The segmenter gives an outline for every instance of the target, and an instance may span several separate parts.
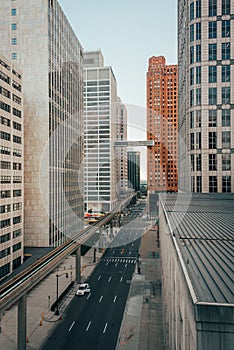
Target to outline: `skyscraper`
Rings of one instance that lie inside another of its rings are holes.
[[[185,191],[210,193],[215,192],[234,192],[234,126],[232,122],[234,115],[234,65],[233,61],[234,57],[233,45],[234,39],[234,2],[230,0],[202,0],[190,1],[178,0],[178,53],[179,87],[179,135],[180,139],[179,156],[179,189]]]
[[[128,187],[133,189],[136,191],[140,191],[140,152],[136,151],[133,151],[129,150],[127,154],[128,158]]]
[[[32,246],[57,246],[73,235],[82,225],[83,209],[82,192],[82,175],[78,176],[83,154],[83,104],[82,87],[83,81],[82,66],[83,62],[82,48],[76,36],[64,14],[57,0],[33,0],[29,2],[24,0],[10,1],[0,0],[1,16],[5,18],[0,24],[0,31],[1,51],[22,69],[24,97],[25,167],[25,223],[24,227],[25,245]]]
[[[147,152],[147,171],[148,195],[154,197],[158,192],[167,191],[177,191],[178,173],[177,168],[178,158],[177,154],[178,150],[177,127],[178,121],[177,84],[177,65],[166,65],[166,59],[162,56],[154,57],[149,58],[149,63],[147,75],[147,140],[155,140],[155,146],[148,147]]]
[[[117,94],[117,87],[116,80],[111,67],[104,65],[104,59],[101,51],[88,51],[84,53],[84,119],[85,141],[84,178],[84,193],[86,210],[92,209],[97,210],[110,211],[115,207],[117,199],[117,165],[114,144],[117,138],[117,130],[116,115],[119,105]]]
[[[9,274],[23,262],[23,233],[24,217],[23,213],[24,193],[24,183],[23,179],[24,171],[24,154],[23,149],[24,145],[23,126],[23,109],[22,86],[22,81],[21,72],[16,68],[4,57],[0,54],[0,159],[1,157],[0,166],[0,279]]]

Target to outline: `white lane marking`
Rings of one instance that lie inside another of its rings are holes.
[[[110,282],[112,278],[112,276],[110,276],[108,280],[108,282]]]
[[[69,332],[70,332],[75,323],[75,322],[74,320],[71,326],[70,325]]]
[[[99,281],[101,278],[101,274],[98,278]]]
[[[90,298],[91,294],[91,293],[87,296],[87,300]]]
[[[115,254],[115,250],[114,249],[113,254]]]
[[[108,263],[107,261],[106,266],[108,266],[109,262]]]
[[[117,298],[117,297],[116,295],[113,302],[115,303]]]
[[[107,322],[104,328],[103,333],[104,334],[105,333],[108,325]]]
[[[115,265],[117,268],[118,264],[118,263],[116,263]]]
[[[99,303],[102,301],[103,297],[102,295],[99,300]]]
[[[124,277],[121,277],[120,282],[122,282],[123,278]]]
[[[126,262],[125,267],[127,267],[127,263]]]
[[[91,324],[91,321],[90,321],[86,329],[86,333],[89,329]]]

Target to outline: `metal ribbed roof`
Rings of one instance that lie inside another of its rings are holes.
[[[210,303],[234,303],[234,194],[164,194],[160,197],[166,212],[173,237],[174,236],[181,254],[198,301]]]

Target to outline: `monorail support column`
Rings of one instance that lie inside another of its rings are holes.
[[[26,337],[27,319],[27,314],[26,310],[27,306],[27,297],[25,294],[18,302],[18,350],[26,350]]]
[[[112,240],[114,236],[113,235],[113,222],[111,219],[110,224],[110,236]]]
[[[81,247],[80,245],[76,251],[76,279],[77,283],[81,283]]]

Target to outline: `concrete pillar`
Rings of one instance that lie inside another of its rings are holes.
[[[113,238],[113,222],[111,219],[110,224],[110,237]]]
[[[80,245],[76,251],[76,279],[77,283],[81,283],[81,247]]]
[[[21,350],[26,350],[26,332],[27,324],[26,301],[27,297],[25,294],[18,302],[18,348],[16,349]]]

